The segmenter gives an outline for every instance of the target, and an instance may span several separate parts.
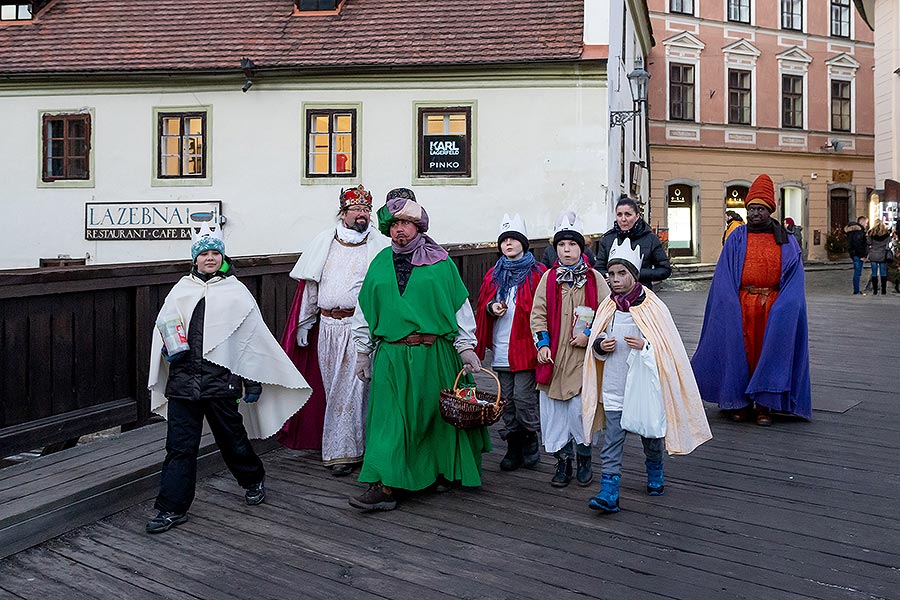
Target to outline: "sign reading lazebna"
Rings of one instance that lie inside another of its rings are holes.
[[[221,200],[197,200],[195,201],[87,203],[85,211],[85,239],[97,241],[148,240],[169,240],[190,239],[191,235],[188,225],[190,215],[194,213],[211,213],[222,215]]]

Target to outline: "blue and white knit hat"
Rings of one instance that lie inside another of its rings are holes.
[[[215,250],[224,256],[225,252],[225,246],[221,228],[218,222],[218,215],[212,212],[212,218],[205,220],[200,220],[210,215],[210,213],[205,213],[199,218],[195,218],[194,214],[190,214],[190,226],[192,237],[192,244],[191,249],[192,261],[196,261],[197,256],[204,251]]]

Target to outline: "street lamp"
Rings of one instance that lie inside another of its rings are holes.
[[[624,126],[627,122],[631,121],[642,112],[641,104],[646,104],[648,100],[647,84],[651,76],[643,67],[638,66],[627,76],[633,101],[635,108],[629,111],[610,111],[610,127],[617,126]]]

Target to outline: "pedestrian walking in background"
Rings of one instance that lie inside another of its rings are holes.
[[[615,243],[610,250],[608,265],[612,292],[600,305],[594,320],[583,371],[582,408],[584,435],[589,438],[595,431],[604,430],[604,443],[601,452],[601,490],[589,503],[590,508],[604,512],[618,512],[623,449],[627,430],[641,435],[647,473],[646,490],[649,495],[658,496],[664,493],[663,449],[672,454],[687,454],[712,437],[698,388],[685,350],[668,308],[652,291],[643,287],[637,280],[642,259],[639,247],[631,247],[631,240]]]
[[[726,218],[726,225],[722,240],[723,245],[730,234],[740,226],[745,224],[742,216],[734,210],[729,210],[725,212]]]
[[[573,463],[577,457],[575,477],[579,485],[586,486],[593,480],[591,438],[584,436],[581,411],[582,367],[594,312],[602,299],[609,295],[609,288],[603,277],[583,260],[584,242],[580,221],[574,213],[566,212],[559,216],[553,237],[558,256],[556,264],[542,276],[535,295],[530,324],[537,351],[536,379],[540,396],[541,435],[546,451],[554,454],[557,462],[551,486],[566,487],[573,477]]]
[[[843,229],[847,236],[848,251],[854,265],[853,280],[853,295],[865,295],[860,290],[860,281],[865,259],[868,254],[868,243],[867,238],[868,218],[864,216],[859,216],[857,221],[849,224]]]
[[[542,275],[547,269],[530,254],[526,225],[520,215],[516,214],[511,218],[505,214],[501,223],[497,246],[503,255],[486,274],[481,285],[475,314],[477,345],[475,350],[480,360],[484,360],[487,348],[492,349],[492,368],[497,374],[501,388],[501,395],[508,400],[504,408],[501,436],[507,443],[507,451],[500,463],[501,470],[512,471],[522,466],[533,467],[540,461],[538,433],[540,429],[539,395],[536,388],[535,371],[537,365],[536,352],[530,328],[530,318],[535,292]]]
[[[264,467],[247,438],[266,438],[274,434],[307,400],[311,391],[305,380],[292,364],[270,332],[251,293],[235,276],[218,224],[204,224],[191,228],[194,239],[191,249],[193,263],[191,273],[178,281],[166,297],[156,322],[177,322],[176,331],[185,335],[163,337],[155,333],[152,341],[148,387],[151,392],[151,409],[167,419],[166,453],[155,508],[160,512],[145,525],[147,533],[162,533],[185,521],[195,493],[198,454],[205,417],[227,467],[245,490],[246,504],[257,505],[265,500]]]
[[[786,217],[783,222],[783,226],[789,235],[793,235],[801,249],[801,254],[802,252],[803,245],[802,238],[802,226],[796,225],[794,220],[790,217]]]
[[[882,295],[886,294],[887,276],[887,266],[889,250],[890,250],[891,238],[890,231],[879,218],[875,222],[868,235],[869,248],[868,257],[871,267],[871,281],[873,289],[873,295],[878,295],[879,289],[879,275],[880,277],[880,289]]]
[[[787,413],[807,419],[811,419],[811,394],[809,368],[808,329],[803,266],[798,244],[771,215],[775,210],[774,186],[768,175],[761,175],[752,183],[747,196],[748,224],[729,236],[718,260],[709,291],[699,343],[691,362],[703,400],[714,402],[737,423],[755,418],[757,425],[772,425],[772,412]]]
[[[618,201],[616,207],[616,216],[613,228],[606,232],[600,240],[598,253],[594,266],[605,278],[607,274],[607,265],[610,248],[616,241],[620,242],[626,238],[640,246],[643,259],[639,279],[643,286],[652,288],[654,283],[668,278],[671,274],[670,261],[665,249],[660,241],[640,215],[639,209],[635,201],[623,195]]]

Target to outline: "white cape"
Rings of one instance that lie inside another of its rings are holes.
[[[308,280],[320,282],[331,244],[337,234],[338,225],[325,230],[316,236],[305,249],[290,273],[290,277],[296,280]],[[367,231],[366,243],[369,265],[376,255],[390,244],[390,239],[382,234],[371,223]]]
[[[286,421],[304,405],[311,393],[310,387],[284,352],[265,324],[255,300],[247,288],[234,277],[216,278],[207,283],[191,276],[186,276],[177,282],[166,298],[159,315],[179,314],[187,330],[194,309],[201,298],[206,298],[203,340],[203,357],[208,361],[227,368],[236,375],[262,384],[262,393],[259,402],[249,404],[241,402],[239,406],[248,435],[252,439],[266,438],[276,433]],[[169,373],[169,364],[162,356],[162,336],[154,329],[150,360],[149,388],[151,392],[151,410],[166,418],[168,400],[164,395]]]

